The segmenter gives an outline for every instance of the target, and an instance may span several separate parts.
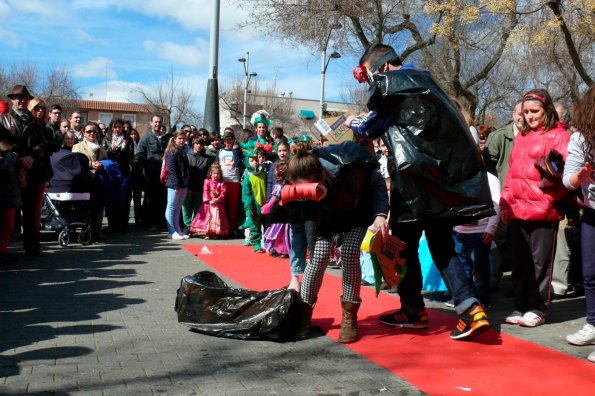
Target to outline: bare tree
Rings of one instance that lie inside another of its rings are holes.
[[[324,49],[331,38],[335,46],[345,52],[359,53],[373,43],[385,43],[394,45],[404,59],[411,54],[433,44],[435,36],[425,33],[428,16],[423,14],[424,0],[380,0],[355,2],[350,0],[257,0],[250,2],[236,0],[237,6],[250,8],[251,18],[243,26],[257,26],[270,35],[301,45],[312,45],[314,50]],[[261,16],[267,14],[267,19]]]
[[[184,123],[193,124],[201,124],[202,120],[200,113],[194,110],[194,94],[189,90],[181,86],[181,82],[172,69],[169,75],[166,79],[159,81],[154,88],[147,88],[138,84],[132,91],[138,94],[143,98],[144,106],[148,111],[163,115],[169,120],[170,128]]]
[[[258,110],[264,109],[270,114],[275,126],[279,126],[289,130],[293,130],[297,129],[301,126],[295,106],[295,100],[290,96],[281,96],[273,85],[261,88],[256,80],[251,86],[248,102],[246,108],[246,114],[248,122],[252,114]],[[223,88],[220,93],[220,101],[222,109],[228,112],[230,116],[238,125],[242,125],[243,117],[244,83],[242,80],[237,78],[229,83],[224,83]]]
[[[35,64],[23,63],[21,64],[12,64],[7,68],[0,66],[0,92],[5,96],[10,90],[16,84],[26,85],[31,93],[36,96],[43,97],[48,105],[55,103],[60,99],[72,99],[78,97],[75,84],[69,69],[65,66],[53,66],[42,72]]]
[[[78,96],[76,91],[75,84],[71,76],[69,69],[63,66],[57,66],[47,70],[45,77],[39,84],[40,95],[45,98],[45,99],[48,104],[52,103],[52,104],[64,98],[77,98]]]
[[[223,82],[220,91],[220,110],[226,111],[237,125],[242,125],[243,119],[243,112],[244,90],[243,86],[244,82],[239,78],[236,78],[229,82]]]
[[[360,112],[364,112],[367,111],[367,103],[368,99],[367,86],[360,84],[352,84],[346,87],[345,87],[340,96],[342,101],[350,103],[353,103],[353,110]]]

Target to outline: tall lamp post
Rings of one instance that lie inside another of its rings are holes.
[[[242,125],[244,129],[246,127],[247,111],[247,97],[249,90],[248,91],[250,81],[252,77],[256,77],[257,73],[254,72],[250,73],[249,70],[249,52],[246,52],[246,57],[239,58],[238,61],[242,63],[244,68],[245,76],[244,93],[243,116],[243,123]]]
[[[325,94],[325,77],[327,68],[329,63],[331,59],[337,59],[341,57],[341,56],[337,51],[333,51],[327,59],[326,51],[328,44],[332,31],[336,29],[341,29],[342,25],[339,23],[334,23],[329,28],[329,32],[323,44],[322,51],[321,83],[320,94],[320,98],[319,119],[322,119],[325,108],[324,98]]]
[[[219,115],[219,105],[218,82],[217,78],[218,68],[219,27],[220,0],[213,0],[212,8],[213,6],[210,34],[210,50],[209,73],[205,102],[205,107],[204,120],[203,124],[206,129],[212,132],[219,131],[220,126]]]

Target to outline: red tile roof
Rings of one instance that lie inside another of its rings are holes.
[[[64,99],[55,101],[67,108],[86,110],[109,111],[119,112],[142,113],[149,113],[153,112],[150,107],[150,105],[146,105],[133,103],[119,102],[111,102],[91,100],[67,99]]]

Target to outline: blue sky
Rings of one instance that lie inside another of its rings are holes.
[[[182,85],[195,92],[197,110],[203,111],[203,99],[208,76],[211,0],[75,0],[71,1],[57,0],[48,1],[32,0],[0,0],[0,63],[7,66],[13,63],[33,63],[43,70],[54,65],[66,66],[70,69],[81,97],[105,100],[108,86],[107,99],[115,101],[138,101],[138,96],[130,93],[130,87],[140,83],[149,88],[168,77],[172,69]],[[320,91],[320,53],[310,48],[293,46],[274,41],[253,29],[238,30],[236,26],[246,18],[247,10],[239,10],[226,0],[221,0],[221,20],[219,62],[219,77],[220,89],[243,77],[243,66],[236,60],[250,51],[250,71],[257,72],[259,84],[270,87],[275,77],[279,92],[293,92],[295,97],[317,99]],[[326,79],[326,100],[340,100],[345,96],[346,86],[353,83],[351,70],[355,62],[353,58],[343,57],[330,63]]]

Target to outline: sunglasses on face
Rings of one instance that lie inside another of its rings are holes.
[[[35,106],[34,109],[36,111],[45,111],[46,109],[46,107],[40,106]]]
[[[91,134],[95,134],[98,133],[94,130],[85,130],[85,133]]]

